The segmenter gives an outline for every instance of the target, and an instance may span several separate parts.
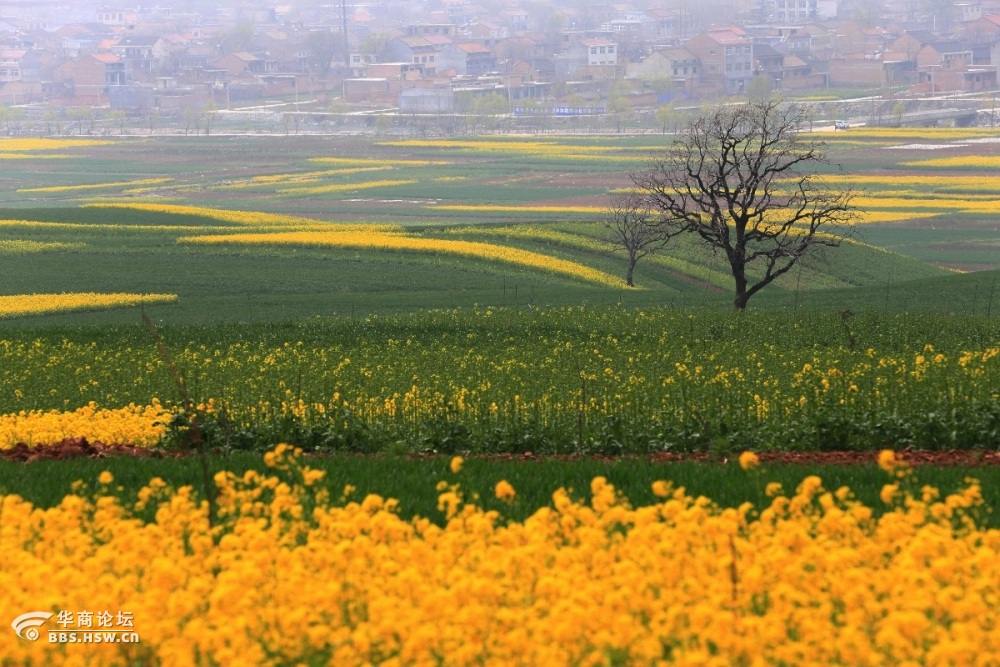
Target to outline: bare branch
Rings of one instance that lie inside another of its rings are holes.
[[[803,110],[774,97],[721,107],[689,124],[680,142],[662,156],[653,160],[648,170],[631,175],[633,184],[659,213],[660,224],[672,230],[695,233],[712,248],[725,252],[735,283],[734,305],[742,310],[751,296],[783,274],[817,247],[833,247],[852,235],[851,219],[853,192],[823,189],[816,176],[818,166],[827,162],[820,143],[807,139],[799,130],[806,118]],[[753,262],[761,264],[750,277]]]
[[[633,277],[634,269],[638,260],[663,248],[672,237],[685,231],[684,227],[666,224],[650,197],[635,191],[630,191],[612,197],[603,225],[607,231],[607,239],[614,250],[624,250],[628,257],[628,266],[626,276],[627,285],[634,286]]]

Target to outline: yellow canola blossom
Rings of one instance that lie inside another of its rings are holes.
[[[325,164],[358,165],[370,165],[385,168],[435,166],[451,165],[448,161],[417,160],[413,159],[391,159],[318,157],[307,160],[314,163]]]
[[[904,210],[937,215],[943,212],[978,212],[994,214],[1000,212],[1000,203],[996,200],[978,200],[958,198],[921,198],[916,196],[912,198],[870,196],[872,197],[857,197],[851,204],[862,210],[887,210],[900,213]]]
[[[425,252],[451,254],[497,261],[539,269],[604,285],[619,287],[625,286],[623,279],[578,263],[530,251],[490,243],[414,237],[391,233],[313,232],[291,232],[287,233],[210,235],[182,237],[177,240],[182,243],[215,244],[237,243],[242,244],[319,246],[381,250]]]
[[[178,296],[174,294],[95,293],[94,293],[64,293],[60,294],[30,294],[6,296],[0,296],[0,318],[42,314],[55,312],[129,307],[149,303],[169,303],[178,301]]]
[[[290,183],[309,183],[318,181],[321,177],[390,170],[392,167],[359,167],[357,168],[349,168],[278,174],[272,174],[257,176],[244,180],[227,182],[212,186],[212,190],[223,190],[246,189],[265,186],[282,185]]]
[[[0,152],[0,159],[5,160],[32,159],[66,159],[74,156],[68,154],[58,154],[56,153],[42,154],[30,152]]]
[[[901,212],[866,210],[861,210],[856,212],[857,217],[852,221],[856,224],[878,224],[917,220],[935,217],[941,214],[940,212]]]
[[[59,186],[53,186],[30,188],[24,188],[16,190],[16,192],[23,193],[54,193],[120,187],[130,187],[134,186],[159,184],[171,182],[173,178],[151,178],[139,180],[86,184]]]
[[[45,229],[72,230],[117,230],[160,232],[164,231],[193,232],[202,232],[209,233],[217,231],[220,226],[171,225],[114,224],[110,223],[72,223],[10,219],[0,219],[0,228]],[[309,227],[313,227],[317,223],[313,222]]]
[[[5,138],[0,140],[0,152],[22,152],[41,151],[93,146],[110,145],[115,142],[104,140],[81,139],[23,138]]]
[[[85,207],[112,209],[127,209],[184,215],[193,215],[242,225],[269,228],[280,226],[290,229],[325,230],[337,232],[370,232],[389,233],[403,230],[402,226],[377,223],[334,223],[311,218],[253,211],[232,210],[180,205],[148,203],[89,203]],[[148,226],[149,229],[192,230],[200,230],[205,228],[185,227]],[[38,223],[55,225],[60,223]]]
[[[957,156],[942,158],[935,158],[916,161],[902,162],[900,166],[920,168],[943,168],[977,170],[984,169],[994,170],[1000,167],[1000,156]]]
[[[514,153],[529,153],[535,155],[545,155],[560,156],[567,153],[575,155],[584,155],[594,152],[609,152],[621,150],[617,147],[603,146],[582,146],[562,143],[541,141],[519,140],[498,141],[494,140],[453,140],[449,139],[437,140],[412,140],[385,141],[377,144],[383,146],[421,148],[433,148],[454,149],[487,153],[507,152]]]
[[[613,162],[630,162],[643,161],[648,158],[643,154],[647,149],[643,147],[631,147],[580,145],[565,143],[514,139],[506,141],[490,140],[446,140],[404,140],[380,142],[380,146],[411,148],[445,149],[468,155],[495,156],[501,154],[516,155],[534,158],[582,162],[590,161]],[[665,147],[652,147],[647,150],[664,151]]]
[[[21,665],[158,664],[164,667],[219,664],[290,665],[719,665],[988,665],[1000,662],[1000,613],[995,582],[1000,581],[1000,531],[979,528],[968,518],[983,501],[976,483],[940,499],[933,493],[910,495],[896,483],[887,512],[878,518],[843,488],[831,494],[816,476],[806,477],[790,497],[779,491],[758,514],[749,503],[730,509],[659,482],[656,504],[634,508],[602,476],[592,480],[586,502],[561,489],[524,521],[505,520],[499,512],[466,503],[457,485],[440,486],[441,523],[399,516],[397,501],[372,494],[359,501],[333,500],[320,472],[302,464],[299,453],[282,446],[267,456],[268,471],[217,472],[214,523],[194,490],[153,479],[132,502],[112,494],[113,476],[100,475],[94,496],[70,495],[52,509],[38,509],[15,495],[0,496],[0,559],[16,566],[0,591],[0,608],[16,611],[121,610],[129,613],[139,644],[62,644],[18,639],[10,630],[0,646],[3,662]],[[514,488],[501,480],[496,495],[514,502]],[[58,628],[55,617],[40,628],[41,637]]]
[[[281,194],[298,194],[309,195],[377,188],[407,185],[419,182],[410,178],[400,180],[383,180],[354,183],[331,184],[309,187],[280,188],[276,191]]]
[[[986,194],[1000,192],[1000,177],[996,176],[955,175],[939,174],[924,176],[909,174],[905,176],[898,176],[887,174],[824,174],[820,180],[825,187],[832,187],[850,185],[869,187],[883,187],[896,194],[902,189],[919,188],[925,196],[932,195],[937,191],[959,190],[964,191],[980,191]]]
[[[871,137],[876,138],[892,138],[907,142],[918,141],[966,140],[993,136],[996,132],[990,127],[968,128],[944,127],[899,128],[868,126],[857,126],[851,128],[849,132],[830,131],[817,133],[832,137],[838,137],[842,139]]]
[[[48,445],[57,443],[67,438],[86,437],[89,441],[110,444],[121,443],[140,446],[152,446],[158,444],[166,432],[166,424],[172,416],[155,398],[150,405],[142,406],[132,404],[120,409],[98,408],[94,402],[73,411],[24,411],[14,414],[0,415],[0,449],[7,449],[20,442],[32,445]]]
[[[489,227],[473,225],[445,228],[440,232],[447,235],[470,235],[522,239],[551,242],[555,244],[603,252],[607,250],[607,244],[593,237],[550,229],[543,226],[517,225],[498,227]]]
[[[87,203],[83,207],[110,209],[127,209],[185,215],[195,215],[223,221],[249,225],[287,225],[316,224],[318,220],[302,217],[251,211],[232,210],[193,206],[150,203],[108,203]]]
[[[571,206],[517,205],[432,205],[424,207],[431,210],[438,210],[472,212],[518,212],[541,213],[568,213],[601,214],[607,211],[607,207],[591,206]]]

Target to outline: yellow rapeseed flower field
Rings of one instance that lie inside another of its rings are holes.
[[[147,303],[168,303],[177,301],[178,297],[174,294],[93,293],[63,293],[59,294],[31,294],[0,296],[0,318],[68,311],[129,307]]]
[[[0,159],[7,160],[32,159],[65,159],[73,157],[71,154],[58,154],[56,153],[42,154],[31,152],[0,152]]]
[[[292,173],[272,174],[257,176],[243,180],[225,182],[212,186],[212,190],[223,190],[246,189],[265,186],[282,185],[293,183],[309,183],[316,182],[322,177],[380,171],[385,171],[393,168],[388,166],[378,167],[366,167],[335,169]]]
[[[1000,157],[996,156],[952,156],[954,157],[936,158],[914,161],[902,162],[900,166],[905,166],[919,168],[940,168],[963,169],[995,169],[1000,167]]]
[[[371,165],[385,168],[406,167],[441,166],[452,164],[447,161],[440,161],[408,159],[355,158],[318,157],[316,158],[309,158],[309,162],[321,164],[362,165]]]
[[[354,232],[326,232],[302,232],[189,236],[177,239],[181,243],[214,244],[291,245],[323,247],[362,248],[380,250],[397,250],[451,254],[503,262],[531,267],[596,283],[616,287],[625,287],[623,279],[578,263],[535,252],[490,243],[424,238],[380,231]]]
[[[110,145],[115,142],[105,140],[83,139],[24,138],[23,138],[1,138],[0,143],[0,152],[26,152],[56,150],[69,148]]]
[[[827,187],[834,187],[848,185],[866,187],[882,187],[897,192],[901,190],[919,187],[924,194],[933,194],[937,191],[946,191],[960,189],[988,194],[1000,192],[1000,176],[979,175],[981,176],[936,174],[925,176],[909,174],[905,176],[896,176],[885,174],[828,174],[822,176],[820,182]]]
[[[383,146],[410,148],[435,148],[452,149],[488,153],[506,152],[511,153],[530,153],[536,155],[544,155],[583,154],[593,152],[610,152],[619,150],[615,147],[603,146],[591,146],[583,147],[575,145],[555,142],[530,140],[469,140],[447,139],[435,140],[409,139],[380,142],[378,145]]]
[[[30,220],[0,219],[0,228],[37,229],[69,230],[92,231],[96,230],[109,231],[113,230],[146,231],[160,232],[165,231],[193,233],[191,232],[201,232],[210,233],[219,231],[219,226],[167,225],[120,224],[104,223],[72,223]],[[309,226],[309,228],[317,224],[314,220]]]
[[[139,180],[85,184],[61,186],[51,186],[31,188],[24,188],[16,190],[16,192],[23,193],[53,193],[122,187],[131,187],[145,185],[151,185],[171,182],[173,178],[151,178]]]
[[[0,607],[13,615],[35,610],[50,614],[33,642],[8,631],[0,643],[0,659],[20,665],[156,663],[165,667],[214,664],[447,665],[909,665],[990,665],[1000,662],[1000,608],[995,584],[1000,578],[1000,531],[978,528],[973,518],[982,501],[977,482],[948,495],[912,483],[907,471],[886,460],[890,476],[881,496],[888,510],[878,518],[845,487],[827,490],[818,476],[805,477],[792,495],[770,483],[765,505],[724,508],[661,480],[652,485],[658,502],[635,508],[603,476],[592,479],[586,501],[562,488],[522,522],[466,501],[459,484],[439,484],[440,521],[400,518],[397,501],[373,495],[354,500],[351,487],[332,492],[323,486],[324,473],[302,463],[301,451],[282,445],[265,456],[266,470],[216,474],[216,515],[210,524],[207,503],[190,487],[175,488],[155,477],[133,499],[116,496],[110,472],[97,475],[94,491],[79,490],[51,509],[37,509],[16,495],[0,495],[0,558],[11,566],[0,590]],[[135,632],[136,643],[59,643],[57,633],[81,630],[78,612],[107,612],[105,624]],[[508,503],[520,502],[514,485],[499,479],[495,496]]]
[[[308,187],[300,187],[280,188],[276,190],[280,194],[290,194],[311,195],[376,188],[408,185],[419,182],[413,179],[400,179],[398,180],[382,180],[353,183],[331,184]]]
[[[253,211],[246,211],[171,204],[128,202],[102,202],[85,204],[85,208],[126,209],[185,215],[195,215],[223,221],[247,225],[277,225],[316,224],[316,220],[301,217]]]
[[[910,141],[916,139],[942,141],[949,140],[958,141],[993,136],[995,131],[987,127],[972,127],[968,128],[950,127],[902,128],[867,126],[857,126],[851,128],[849,133],[834,131],[816,134],[825,134],[842,138],[850,137],[855,138],[892,138]]]
[[[323,221],[311,218],[253,211],[245,211],[170,204],[105,202],[86,204],[85,207],[111,209],[120,209],[200,216],[248,227],[258,227],[264,229],[279,227],[291,230],[323,230],[335,232],[376,233],[389,233],[403,230],[402,226],[378,223],[336,223]],[[149,229],[199,231],[204,228],[173,226],[148,226]],[[42,224],[73,224],[71,223],[38,223]],[[144,228],[138,225],[133,228]]]
[[[470,225],[469,226],[451,227],[445,229],[441,232],[448,235],[470,235],[547,241],[566,246],[584,248],[595,251],[602,252],[607,250],[608,244],[595,238],[579,234],[574,234],[551,229],[542,226],[516,225],[500,227],[493,227]]]
[[[166,424],[172,415],[155,398],[150,405],[140,406],[132,404],[120,409],[99,408],[92,402],[81,408],[71,411],[24,411],[13,414],[0,415],[0,449],[9,448],[20,442],[30,445],[47,445],[57,443],[66,438],[86,437],[89,441],[110,444],[121,443],[140,446],[152,446],[158,444],[166,432]]]
[[[527,205],[432,205],[424,207],[431,210],[459,211],[466,212],[517,212],[536,213],[599,214],[607,212],[607,207],[593,206],[550,206],[525,204]]]

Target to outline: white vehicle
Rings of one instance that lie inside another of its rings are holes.
[[[849,129],[850,126],[847,120],[836,120],[834,123],[835,130],[844,130]]]

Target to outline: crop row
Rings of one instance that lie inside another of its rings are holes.
[[[105,410],[160,402],[175,415],[170,438],[183,439],[194,415],[183,410],[171,364],[178,370],[194,403],[201,403],[198,428],[214,445],[248,449],[288,441],[313,449],[349,451],[500,451],[629,453],[671,450],[796,449],[876,449],[887,445],[968,449],[1000,445],[1000,352],[995,319],[969,318],[957,322],[930,316],[744,314],[585,308],[520,311],[488,308],[475,311],[445,311],[399,318],[369,318],[273,328],[224,327],[164,333],[169,360],[144,333],[130,330],[101,338],[23,335],[0,340],[0,413],[72,411],[92,402]],[[30,433],[0,434],[0,442],[33,439]]]

